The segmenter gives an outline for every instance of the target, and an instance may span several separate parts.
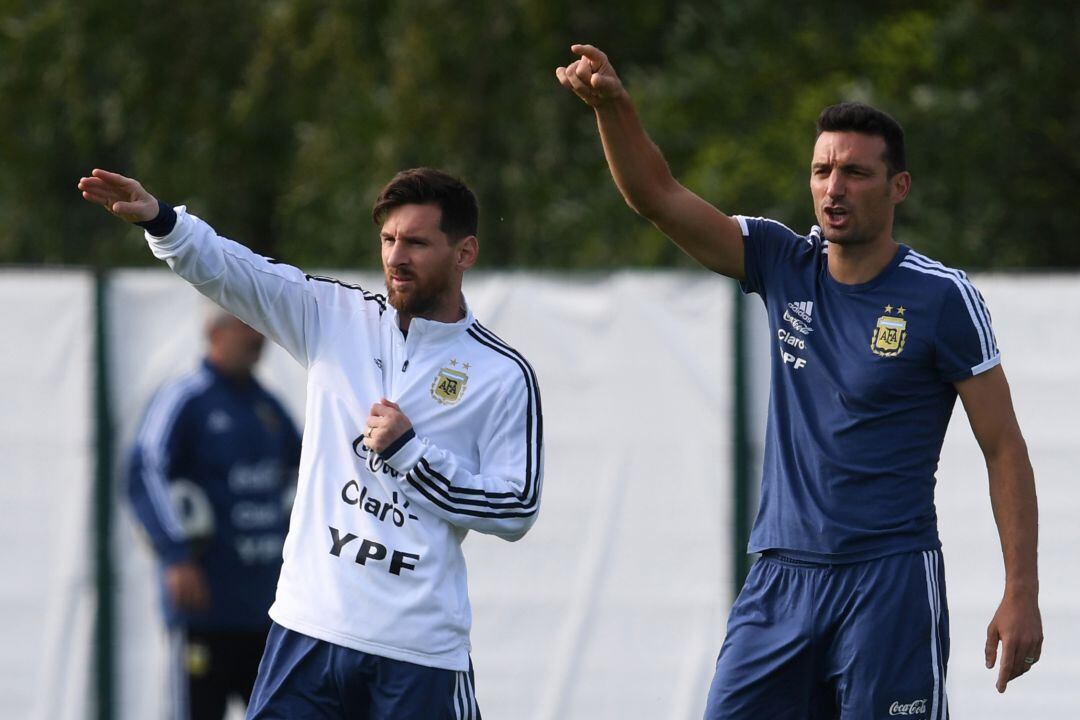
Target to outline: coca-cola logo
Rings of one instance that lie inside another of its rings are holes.
[[[894,701],[889,708],[889,716],[906,716],[921,715],[926,713],[926,699],[919,699],[911,702],[902,704],[898,701]]]
[[[813,329],[807,324],[803,322],[787,311],[785,310],[782,318],[791,325],[795,330],[804,335],[807,335],[813,332]]]

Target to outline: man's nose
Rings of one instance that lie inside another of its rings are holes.
[[[398,266],[404,264],[407,260],[407,255],[405,243],[399,240],[395,240],[391,245],[386,257],[386,263],[390,266]]]
[[[843,197],[845,189],[845,184],[841,173],[837,171],[833,171],[830,175],[826,187],[826,192],[830,197],[834,198]]]

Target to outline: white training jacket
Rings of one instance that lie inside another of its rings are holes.
[[[397,313],[381,296],[335,280],[307,275],[295,267],[273,262],[219,235],[208,225],[179,206],[175,228],[165,237],[146,236],[154,254],[202,293],[283,347],[308,370],[305,426],[296,499],[284,548],[284,562],[270,616],[283,627],[332,643],[389,658],[456,671],[469,669],[471,615],[462,542],[470,528],[516,541],[536,521],[541,495],[543,460],[541,401],[535,375],[523,356],[481,325],[471,314],[453,325],[413,318],[406,339],[398,327]],[[416,435],[378,455],[361,443],[371,406],[383,397],[399,404]]]

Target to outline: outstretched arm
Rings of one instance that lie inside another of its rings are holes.
[[[955,385],[966,410],[972,429],[985,457],[988,470],[991,501],[1000,539],[1006,575],[1004,596],[987,630],[985,658],[987,668],[992,668],[998,658],[998,644],[1002,647],[996,688],[1003,693],[1008,683],[1029,670],[1040,658],[1043,636],[1038,600],[1038,582],[1037,559],[1038,513],[1034,478],[1026,446],[1016,419],[1006,376],[1000,365]]]
[[[96,168],[90,176],[81,178],[78,185],[84,199],[101,206],[117,217],[144,226],[147,240],[155,256],[166,261],[173,270],[204,295],[284,348],[303,365],[308,366],[317,336],[315,330],[318,311],[313,279],[297,268],[258,255],[242,245],[220,236],[208,225],[186,211],[182,206],[174,209],[160,202],[136,180]]]
[[[738,223],[676,181],[660,150],[650,139],[640,121],[631,99],[605,54],[591,45],[573,45],[570,50],[581,57],[567,66],[556,68],[556,76],[561,83],[594,109],[605,154],[614,181],[629,206],[651,222],[689,255],[710,270],[741,280],[745,277],[742,234]]]

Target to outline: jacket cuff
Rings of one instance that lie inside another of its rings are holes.
[[[185,206],[181,205],[170,209],[174,215],[174,220],[171,226],[165,234],[161,235],[155,234],[148,226],[144,232],[144,237],[152,249],[172,250],[179,246],[186,235],[185,227],[192,223],[187,215]],[[145,224],[147,226],[156,223],[156,219]],[[155,227],[154,230],[159,231],[164,227]]]
[[[409,428],[403,435],[382,451],[377,453],[383,461],[393,469],[403,475],[411,471],[419,461],[426,447],[426,443],[417,437],[413,428]]]
[[[177,220],[177,215],[174,209],[166,203],[158,199],[158,213],[152,220],[134,223],[143,228],[151,236],[160,238],[169,235],[175,227]]]

